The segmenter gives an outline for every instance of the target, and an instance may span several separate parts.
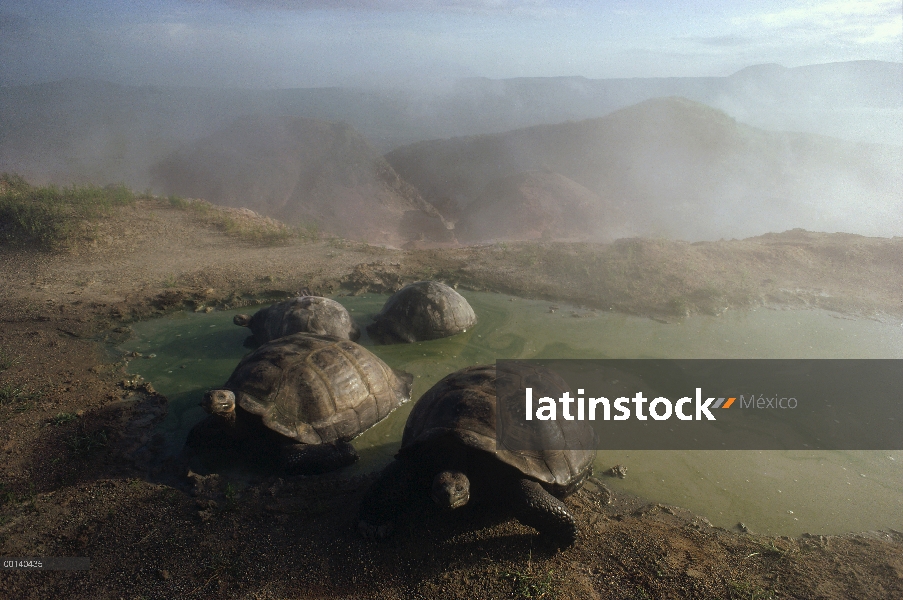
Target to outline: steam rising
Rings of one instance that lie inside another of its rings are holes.
[[[492,239],[530,239],[531,227],[523,224],[523,213],[535,199],[501,190],[502,182],[522,173],[543,169],[569,179],[598,196],[595,212],[584,212],[565,238],[606,239],[628,235],[680,239],[691,241],[751,236],[794,228],[888,236],[903,233],[903,180],[898,168],[903,156],[900,146],[857,144],[815,135],[770,132],[742,125],[720,111],[680,98],[651,100],[595,120],[529,128],[503,134],[420,143],[393,151],[387,156],[397,171],[422,191],[428,199],[451,198],[463,209],[465,223]],[[541,203],[571,202],[572,211],[578,208],[563,190],[545,189]],[[502,203],[508,208],[492,212],[495,223],[479,223]]]
[[[245,206],[272,217],[317,224],[330,233],[396,245],[412,240],[478,242],[505,239],[568,239],[609,240],[627,236],[657,236],[690,241],[749,236],[795,228],[884,236],[903,235],[901,159],[903,132],[903,64],[859,61],[788,69],[775,65],[752,66],[729,77],[595,80],[576,77],[497,80],[474,78],[451,81],[423,80],[418,88],[342,88],[265,90],[135,87],[81,80],[0,89],[0,170],[17,172],[37,183],[124,183],[134,188],[201,198],[232,206]]]

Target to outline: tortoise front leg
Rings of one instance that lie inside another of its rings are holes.
[[[543,535],[553,538],[563,547],[571,546],[576,542],[578,533],[576,520],[563,503],[548,492],[538,483],[532,480],[521,478],[516,482],[512,491],[512,504],[518,521],[537,530]]]
[[[283,468],[287,474],[313,475],[333,471],[352,464],[360,458],[350,442],[338,441],[334,443],[312,445],[288,442],[282,446],[282,456]]]
[[[196,424],[189,432],[184,446],[196,452],[231,450],[237,447],[236,440],[232,435],[231,426],[218,416],[211,415]]]
[[[409,506],[415,487],[414,483],[415,477],[406,461],[396,459],[386,467],[367,492],[360,504],[358,530],[365,538],[379,540],[385,539],[393,533],[396,521],[400,513]]]

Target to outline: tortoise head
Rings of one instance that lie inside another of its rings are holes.
[[[244,327],[248,327],[252,318],[248,315],[242,314],[236,314],[233,318],[233,324]]]
[[[440,507],[448,510],[459,508],[467,504],[470,498],[470,483],[468,478],[463,472],[457,471],[442,471],[436,475],[433,479],[431,490],[431,496],[434,502]]]
[[[229,418],[234,416],[236,404],[235,394],[231,390],[221,389],[209,390],[204,396],[201,405],[207,413],[221,417]]]

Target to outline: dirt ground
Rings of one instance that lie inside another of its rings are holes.
[[[0,598],[623,598],[903,598],[903,533],[890,531],[841,536],[768,537],[716,528],[686,510],[611,494],[601,474],[566,502],[580,522],[581,538],[573,548],[557,552],[507,515],[472,509],[450,518],[425,505],[412,507],[407,524],[388,542],[374,545],[355,533],[357,505],[371,479],[336,476],[256,480],[245,486],[215,476],[181,476],[172,461],[161,460],[154,424],[165,416],[166,402],[150,385],[130,378],[115,345],[130,336],[129,322],[180,309],[213,310],[289,296],[305,288],[317,293],[393,291],[407,282],[430,277],[471,289],[492,290],[671,320],[693,313],[714,313],[766,304],[825,308],[866,318],[899,320],[903,311],[903,240],[795,231],[745,240],[690,244],[659,240],[624,240],[608,245],[554,244],[499,244],[479,247],[394,250],[334,239],[263,247],[231,237],[160,201],[146,200],[102,222],[92,241],[58,253],[0,247],[0,557],[89,556],[90,571],[0,571]]]

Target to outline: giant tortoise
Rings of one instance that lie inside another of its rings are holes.
[[[360,509],[359,530],[365,537],[381,539],[391,534],[397,517],[416,494],[428,494],[440,508],[453,509],[466,505],[472,499],[509,507],[517,519],[563,546],[572,545],[577,537],[577,522],[560,499],[578,490],[591,473],[595,452],[592,448],[592,431],[586,421],[531,421],[526,436],[536,440],[571,440],[560,449],[537,447],[525,450],[497,447],[496,366],[477,365],[452,373],[427,391],[415,405],[406,423],[401,446],[394,462],[387,466],[365,496]],[[505,373],[520,379],[525,386],[537,384],[558,393],[569,390],[566,383],[555,374],[536,367],[528,367],[523,371]]]
[[[262,344],[287,335],[304,332],[322,335],[328,335],[356,341],[360,338],[360,329],[343,306],[335,300],[319,296],[303,295],[258,310],[253,316],[238,313],[233,319],[234,324],[250,328],[255,344]]]
[[[357,453],[348,442],[386,417],[400,405],[409,400],[414,376],[393,369],[359,344],[334,337],[299,333],[283,337],[263,345],[242,359],[224,386],[206,393],[201,404],[210,416],[195,427],[189,435],[188,446],[196,451],[220,448],[233,442],[245,448],[267,444],[279,450],[284,469],[289,473],[308,474],[330,471],[352,463],[358,459]]]
[[[410,343],[447,337],[464,331],[474,326],[477,320],[475,313],[465,298],[446,284],[434,281],[422,281],[407,285],[390,297],[367,330],[371,337],[379,343]]]

